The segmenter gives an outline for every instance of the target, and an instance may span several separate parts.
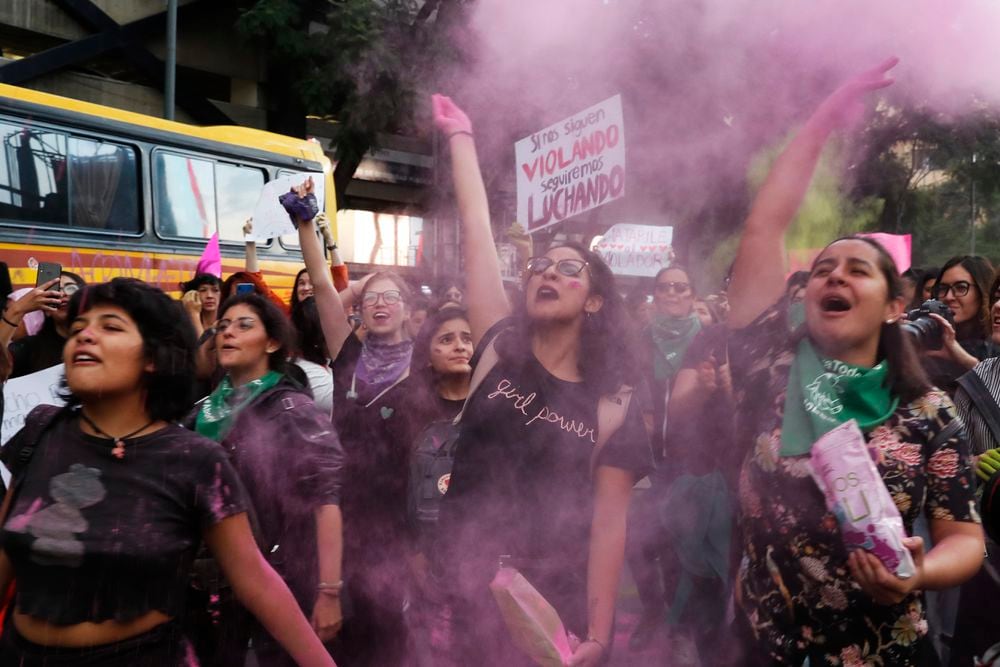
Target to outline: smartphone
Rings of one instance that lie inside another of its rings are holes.
[[[46,283],[59,278],[61,274],[62,268],[59,263],[47,262],[38,262],[37,272],[36,287],[40,287]],[[56,290],[60,289],[59,283],[56,283],[52,289]]]
[[[237,284],[236,289],[236,294],[239,295],[246,294],[254,292],[254,284],[249,282],[246,282]]]

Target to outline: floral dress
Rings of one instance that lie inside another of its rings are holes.
[[[813,665],[914,665],[921,638],[928,634],[921,593],[913,593],[897,605],[879,606],[852,580],[836,517],[826,510],[823,494],[811,477],[810,455],[780,457],[782,410],[798,337],[789,330],[786,304],[778,303],[745,329],[733,332],[729,345],[737,409],[737,442],[748,448],[739,478],[740,529],[744,546],[737,593],[760,647],[775,663],[801,665],[807,656]],[[945,393],[934,389],[913,402],[900,405],[889,420],[865,435],[882,477],[903,518],[908,535],[921,512],[931,519],[980,522],[974,504],[972,469],[968,445],[962,429],[950,438],[934,439],[955,416],[955,408]]]

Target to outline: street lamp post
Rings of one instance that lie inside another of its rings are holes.
[[[169,120],[174,120],[176,77],[176,45],[178,0],[167,0],[167,26],[164,95],[164,117]]]

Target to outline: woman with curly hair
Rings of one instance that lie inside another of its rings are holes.
[[[466,403],[450,484],[442,506],[441,531],[449,537],[450,567],[457,587],[455,647],[460,664],[525,664],[526,658],[514,651],[487,588],[503,555],[554,605],[569,630],[583,640],[575,644],[571,666],[597,665],[605,658],[611,642],[617,587],[624,557],[626,517],[633,485],[651,469],[651,451],[637,400],[620,399],[626,414],[615,432],[598,433],[598,406],[602,398],[636,385],[640,376],[629,339],[621,334],[626,312],[611,271],[599,256],[575,242],[559,245],[528,261],[523,281],[523,298],[516,302],[512,319],[491,232],[489,211],[469,119],[448,97],[433,97],[435,122],[450,146],[458,208],[463,228],[465,266],[472,267],[466,284],[469,321],[477,352],[473,369],[490,356],[497,359]],[[607,442],[598,450],[599,437]]]

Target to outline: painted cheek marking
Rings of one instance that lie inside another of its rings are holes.
[[[581,289],[582,285],[580,281],[576,280],[572,280],[569,282],[569,286],[573,289]]]

